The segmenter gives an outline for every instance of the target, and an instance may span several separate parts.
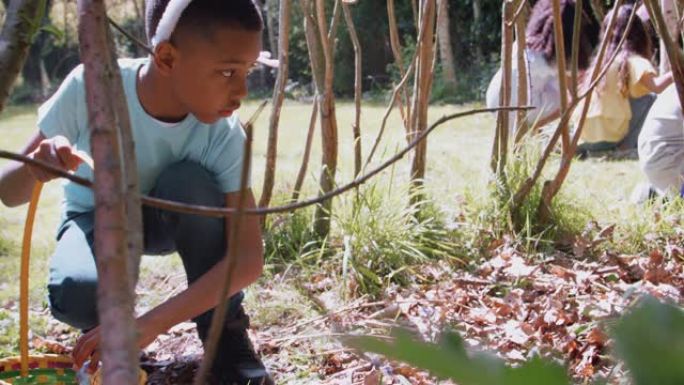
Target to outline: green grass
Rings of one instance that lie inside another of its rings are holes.
[[[344,237],[350,236],[352,253],[347,272],[358,273],[361,281],[377,283],[367,291],[376,290],[391,280],[407,282],[411,272],[401,267],[447,257],[457,262],[476,256],[498,217],[484,215],[491,202],[489,183],[489,159],[494,129],[494,115],[482,114],[448,122],[434,132],[428,143],[428,168],[425,184],[431,215],[414,218],[406,190],[410,167],[410,158],[403,159],[361,190],[361,203],[355,212],[352,192],[334,202],[334,217],[331,237],[323,245],[312,243],[310,234],[311,210],[269,217],[267,240],[268,279],[292,266],[307,276],[307,269],[319,269],[323,261],[329,262],[336,275],[343,277]],[[626,199],[636,184],[643,179],[635,161],[606,161],[592,159],[574,163],[560,195],[566,205],[563,217],[571,228],[581,227],[588,217],[602,224],[616,223],[618,227],[611,248],[633,252],[645,249],[644,235],[656,232],[673,233],[677,222],[669,219],[679,211],[670,204],[641,208],[630,205]],[[59,221],[59,206],[62,195],[59,181],[47,184],[40,204],[35,232],[31,273],[31,305],[36,310],[44,312],[49,255],[54,246],[55,231]],[[289,196],[300,165],[311,105],[287,101],[281,116],[275,194],[280,197]],[[8,309],[18,295],[19,249],[26,206],[16,208],[0,207],[0,309]],[[181,263],[177,257],[144,257],[139,289],[141,293],[139,309],[144,310],[162,301],[184,285]],[[19,151],[35,131],[35,107],[9,108],[0,118],[0,148]],[[354,106],[348,102],[339,102],[337,110],[340,143],[338,183],[343,185],[353,177],[352,125]],[[256,197],[261,193],[268,129],[268,109],[256,122],[252,178]],[[389,120],[385,137],[372,165],[376,165],[405,145],[404,130],[396,113]],[[377,133],[385,106],[372,104],[363,108],[361,129],[363,150],[366,155]],[[314,195],[321,157],[319,133],[317,131],[302,198]],[[431,122],[443,115],[476,106],[433,106],[430,111]],[[12,350],[7,336],[13,334],[11,328],[1,327],[0,332],[0,352]],[[240,115],[245,121],[257,106],[257,102],[247,102]],[[658,211],[664,220],[652,220]],[[583,207],[582,215],[578,216],[575,207]],[[558,164],[552,161],[548,170],[554,170]],[[375,273],[379,281],[362,271]],[[270,320],[274,315],[264,314],[263,319]],[[295,310],[296,305],[284,305]],[[0,159],[0,167],[7,163]]]

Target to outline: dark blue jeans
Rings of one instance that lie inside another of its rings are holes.
[[[50,270],[48,287],[50,308],[55,318],[74,327],[86,330],[97,326],[96,294],[97,282],[96,258],[94,254],[94,212],[68,213],[58,231],[56,248],[50,262]],[[143,211],[145,253],[155,255],[169,254],[177,251],[180,255],[187,275],[188,283],[194,282],[224,257],[226,249],[225,220],[221,218],[214,218],[175,213],[144,206]],[[187,203],[211,206],[225,206],[225,194],[221,192],[209,172],[197,164],[190,162],[182,162],[172,165],[162,172],[151,194],[155,197]],[[205,336],[211,321],[211,310],[195,318],[200,336]],[[231,298],[226,322],[231,322],[231,315],[236,315],[243,299],[243,293],[238,293]]]

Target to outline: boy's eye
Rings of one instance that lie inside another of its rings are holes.
[[[223,70],[221,71],[221,75],[224,77],[229,78],[233,77],[236,71],[231,69],[232,70]]]

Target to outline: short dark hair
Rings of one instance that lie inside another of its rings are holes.
[[[193,0],[182,13],[172,36],[177,31],[191,30],[209,35],[215,27],[233,27],[251,31],[259,32],[263,30],[263,20],[259,9],[253,0]],[[146,9],[145,14],[147,39],[151,42],[161,18],[170,0],[146,0]]]

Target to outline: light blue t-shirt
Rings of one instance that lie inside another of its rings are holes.
[[[213,174],[220,189],[225,193],[239,191],[245,139],[245,134],[236,115],[218,121],[212,124],[206,124],[198,121],[191,113],[182,121],[174,125],[166,124],[155,119],[145,112],[137,96],[136,85],[137,72],[149,59],[119,59],[119,64],[134,138],[141,193],[146,194],[152,190],[161,171],[171,164],[185,160],[197,162]],[[59,135],[66,137],[76,148],[90,154],[90,133],[84,87],[83,68],[80,64],[65,79],[56,93],[38,109],[38,127],[45,137],[50,138]],[[92,191],[88,188],[66,181],[64,185],[65,195],[63,205],[64,212],[86,212],[94,209],[94,196]],[[88,165],[82,164],[76,171],[76,175],[92,180],[94,175]]]

